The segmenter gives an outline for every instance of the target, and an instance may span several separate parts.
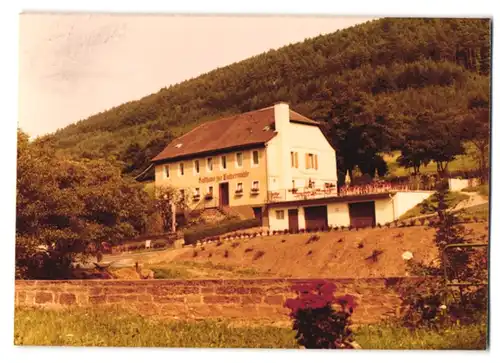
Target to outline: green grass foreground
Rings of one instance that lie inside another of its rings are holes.
[[[14,341],[16,345],[83,346],[171,347],[240,348],[283,348],[288,349],[299,348],[294,338],[294,331],[288,328],[265,326],[232,326],[226,321],[211,321],[189,322],[159,321],[112,309],[89,310],[77,309],[61,311],[52,311],[22,308],[15,311],[15,336]],[[380,325],[362,326],[355,331],[355,340],[365,349],[485,349],[487,332],[486,323],[469,326],[464,326],[438,332],[425,329],[410,332],[408,329],[392,325]]]

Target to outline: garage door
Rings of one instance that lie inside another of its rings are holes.
[[[349,203],[349,213],[351,225],[358,228],[370,227],[375,225],[375,204],[372,200],[371,202],[353,203]]]
[[[326,228],[328,225],[327,206],[317,206],[313,207],[304,207],[306,229],[315,229]]]

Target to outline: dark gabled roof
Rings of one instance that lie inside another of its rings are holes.
[[[274,137],[276,133],[274,130],[274,107],[269,107],[262,109],[232,116],[202,124],[187,133],[172,141],[166,148],[151,160],[155,162],[173,159],[178,159],[201,154],[237,148],[242,148],[260,145],[263,145]],[[290,121],[318,126],[320,123],[309,119],[291,110],[290,111]]]

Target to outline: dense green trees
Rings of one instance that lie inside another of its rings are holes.
[[[489,119],[476,118],[477,98],[489,102],[491,21],[487,19],[400,19],[392,18],[373,21],[327,35],[323,35],[259,55],[172,86],[137,101],[130,102],[67,127],[49,136],[58,148],[74,156],[114,158],[121,169],[136,176],[148,166],[149,161],[166,143],[202,122],[224,116],[269,106],[276,101],[289,101],[294,110],[316,119],[328,121],[327,132],[334,145],[338,147],[339,169],[342,173],[356,165],[365,170],[372,171],[380,164],[379,152],[400,147],[412,123],[425,112],[431,119],[445,115],[452,122],[473,118],[487,128]]]
[[[67,276],[72,262],[98,252],[102,247],[102,242],[113,244],[143,231],[151,206],[151,200],[139,184],[122,177],[120,170],[104,160],[84,160],[76,161],[58,156],[49,145],[38,142],[29,142],[27,134],[18,131],[16,230],[16,276],[24,278],[63,278]]]

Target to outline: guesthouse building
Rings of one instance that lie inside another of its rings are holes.
[[[320,129],[320,123],[291,110],[288,104],[280,102],[273,106],[204,123],[171,142],[152,160],[155,168],[155,186],[172,186],[179,190],[190,210],[211,208],[230,209],[261,219],[263,224],[271,229],[296,229],[355,224],[359,225],[383,223],[396,219],[403,213],[430,195],[426,192],[401,195],[402,191],[395,191],[387,188],[360,193],[345,193],[338,195],[336,153]]]

